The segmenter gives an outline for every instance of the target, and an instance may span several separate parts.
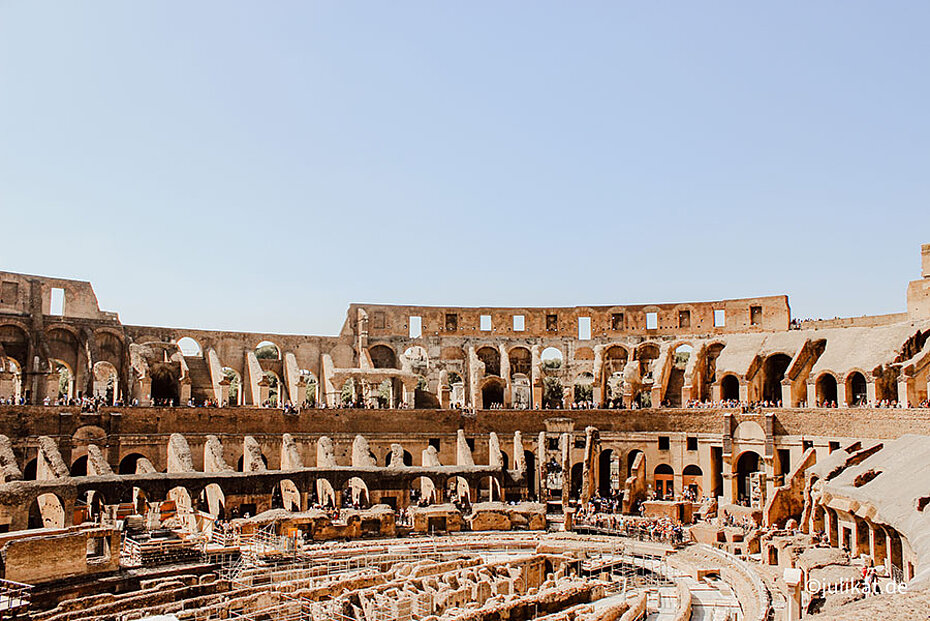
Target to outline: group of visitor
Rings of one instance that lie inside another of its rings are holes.
[[[626,515],[618,513],[599,513],[594,511],[592,506],[576,515],[575,522],[577,526],[589,526],[607,531],[611,534],[647,541],[666,543],[672,545],[680,545],[684,540],[685,528],[681,522],[676,522],[666,517],[658,518],[649,518]]]

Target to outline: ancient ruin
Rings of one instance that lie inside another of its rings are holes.
[[[0,271],[0,616],[52,621],[170,619],[494,620],[737,619],[874,618],[878,605],[906,616],[930,606],[930,247],[924,245],[920,278],[907,285],[905,313],[818,321],[792,319],[787,295],[677,304],[552,308],[456,308],[352,304],[337,336],[284,335],[125,325],[114,312],[102,311],[90,283]]]

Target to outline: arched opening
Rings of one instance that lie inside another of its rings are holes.
[[[683,492],[692,500],[696,500],[702,498],[702,479],[703,473],[701,468],[693,463],[684,468],[682,479]]]
[[[716,372],[716,363],[719,356],[725,346],[721,343],[714,343],[706,348],[703,358],[703,364],[701,388],[701,401],[710,401],[712,396],[710,390],[711,385],[717,381]]]
[[[87,455],[83,455],[74,461],[70,469],[70,473],[72,477],[80,477],[87,476],[88,472],[88,459]]]
[[[237,463],[237,472],[244,472],[244,454],[238,458]],[[267,470],[268,464],[268,459],[262,452],[260,456],[263,463]]]
[[[655,488],[655,495],[658,500],[673,500],[675,495],[674,482],[674,471],[670,465],[666,464],[661,464],[656,467],[654,472]]]
[[[284,509],[288,511],[296,512],[301,510],[301,500],[300,493],[295,483],[289,479],[284,479],[276,486],[276,490],[279,490],[281,498],[281,504]]]
[[[405,450],[403,452],[403,465],[407,467],[413,467],[413,459],[412,455],[409,451]],[[392,465],[393,457],[393,451],[388,451],[384,458],[384,463],[385,467],[389,467]]]
[[[161,503],[160,511],[162,524],[173,523],[178,526],[185,525],[193,530],[195,527],[193,519],[193,508],[192,499],[189,490],[181,486],[170,489],[166,500]]]
[[[594,377],[592,373],[584,372],[576,378],[573,390],[574,403],[584,403],[593,404],[594,396]]]
[[[434,482],[428,477],[421,476],[412,480],[410,487],[410,499],[411,503],[420,506],[426,506],[437,502],[436,490]]]
[[[489,409],[503,406],[504,400],[504,386],[503,381],[491,380],[485,382],[482,388],[482,408]]]
[[[634,353],[634,358],[639,364],[640,375],[644,384],[651,384],[654,379],[654,364],[660,353],[659,347],[653,343],[646,343],[637,347]]]
[[[785,373],[790,365],[791,361],[791,357],[782,353],[778,353],[770,356],[765,360],[763,367],[763,383],[762,400],[777,403],[782,401],[782,381],[785,377]]]
[[[272,342],[267,340],[259,343],[254,351],[256,359],[263,360],[280,360],[281,358],[280,350],[278,346]]]
[[[615,345],[608,348],[603,355],[603,364],[602,377],[605,378],[605,390],[604,398],[609,407],[619,407],[622,403],[623,371],[629,356],[628,352],[625,348]]]
[[[437,396],[429,391],[427,379],[420,374],[414,393],[414,407],[420,409],[439,409],[440,404]]]
[[[643,454],[643,466],[645,469],[645,456],[642,451],[638,449],[634,449],[627,454],[627,460],[626,479],[633,475],[633,467],[637,457],[641,454]]]
[[[583,464],[579,462],[573,465],[570,472],[571,479],[570,482],[570,497],[576,499],[580,497],[583,483]]]
[[[682,390],[684,386],[685,372],[694,348],[688,344],[681,344],[675,349],[665,391],[664,400],[669,407],[682,407]]]
[[[497,348],[486,346],[478,349],[476,353],[480,361],[485,364],[485,376],[500,376],[500,365],[501,359],[500,352]]]
[[[745,451],[739,457],[737,463],[737,499],[740,504],[750,505],[753,499],[753,488],[752,475],[761,471],[762,460],[759,454],[753,451]],[[762,491],[757,489],[756,494]]]
[[[157,405],[172,406],[178,405],[179,401],[179,383],[175,374],[169,366],[164,364],[158,364],[151,367],[151,395],[152,399]]]
[[[201,345],[194,339],[186,336],[177,341],[178,348],[185,357],[202,357],[203,353]]]
[[[357,403],[356,386],[355,378],[350,377],[345,380],[340,392],[340,399],[343,405],[351,405]]]
[[[74,390],[74,375],[72,370],[64,361],[58,360],[50,360],[53,372],[48,381],[54,384],[57,388],[56,398],[65,401],[72,399],[75,395]]]
[[[816,380],[816,397],[818,404],[822,407],[836,407],[838,398],[838,385],[835,377],[830,373],[824,373]]]
[[[412,372],[418,374],[427,374],[429,367],[429,357],[426,349],[419,345],[414,345],[406,349],[404,353],[404,357],[409,365]]]
[[[738,378],[734,375],[727,374],[720,380],[720,386],[721,400],[726,401],[739,401],[740,399],[739,388],[740,386]]]
[[[118,474],[125,475],[134,474],[138,473],[138,462],[147,458],[143,455],[139,453],[131,453],[122,458],[119,464],[118,470]]]
[[[12,380],[8,385],[9,387],[5,394],[0,394],[0,398],[5,398],[10,399],[15,403],[20,403],[24,397],[22,389],[22,377],[21,368],[17,361],[11,358],[4,359],[0,358],[0,368],[10,373]]]
[[[242,385],[239,373],[230,367],[224,367],[222,370],[224,379],[229,382],[228,391],[228,405],[242,405]]]
[[[110,405],[114,405],[120,397],[119,392],[119,381],[118,372],[115,366],[109,362],[105,361],[100,361],[95,364],[93,368],[94,378],[93,391],[94,397],[104,400],[104,402]]]
[[[450,478],[447,483],[446,494],[448,500],[454,503],[467,506],[471,503],[470,487],[466,479],[462,477],[456,476]]]
[[[564,358],[562,352],[558,348],[552,347],[546,347],[541,353],[540,357],[542,368],[546,371],[552,371],[560,369],[562,367]]]
[[[373,345],[368,350],[370,359],[374,368],[392,369],[397,367],[397,358],[393,349],[385,345]]]
[[[532,372],[532,356],[529,349],[522,347],[514,347],[509,351],[508,355],[510,366],[511,377],[514,378],[518,375],[530,376]]]
[[[536,497],[536,484],[537,474],[535,453],[529,450],[524,450],[524,459],[526,466],[526,477],[527,491],[530,497]]]
[[[599,457],[598,472],[598,479],[599,483],[598,488],[599,495],[605,498],[609,498],[613,497],[620,487],[620,470],[619,455],[611,449],[601,450]]]
[[[33,458],[27,462],[23,469],[23,480],[37,480],[37,468],[38,462],[37,458]]]
[[[266,402],[261,405],[269,407],[283,407],[283,394],[282,385],[278,377],[274,372],[269,370],[264,373],[264,378],[268,385],[268,397]]]
[[[855,407],[865,405],[868,399],[866,379],[862,373],[855,371],[847,376],[846,383],[847,402],[850,406]]]
[[[348,480],[346,488],[344,491],[344,499],[349,501],[353,507],[362,509],[370,507],[370,498],[367,484],[360,477],[353,477]]]
[[[333,508],[336,507],[336,497],[335,490],[331,483],[326,479],[317,479],[316,483],[317,501],[320,505]]]
[[[493,477],[488,476],[483,478],[479,481],[478,494],[478,498],[479,502],[491,502],[500,501],[501,499],[500,487],[498,481]]]
[[[561,381],[556,377],[545,377],[543,380],[543,386],[542,405],[544,409],[559,409],[563,407],[563,401],[564,393]]]
[[[314,407],[318,401],[317,388],[318,390],[318,382],[314,374],[310,371],[305,369],[301,369],[300,374],[301,378],[305,385],[305,405],[309,407]]]
[[[89,490],[81,494],[77,499],[75,503],[74,525],[90,522],[100,522],[102,516],[105,511],[105,501],[103,496],[99,491]]]
[[[65,523],[65,515],[63,503],[58,496],[52,493],[47,493],[39,496],[30,504],[28,522],[28,529],[34,529],[43,528],[58,529],[63,528]]]
[[[226,515],[225,506],[225,495],[218,484],[212,483],[206,486],[201,494],[201,506],[206,506],[209,513],[217,519],[225,519]]]

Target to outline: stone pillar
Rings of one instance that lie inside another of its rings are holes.
[[[786,621],[800,621],[802,612],[802,594],[804,583],[804,575],[802,570],[797,568],[786,568],[783,573],[783,578],[787,586],[785,616]]]
[[[533,345],[531,349],[531,373],[530,384],[532,403],[533,409],[540,409],[542,404],[543,389],[542,382],[540,350],[539,345]]]
[[[179,401],[178,405],[186,405],[191,398],[191,381],[189,377],[180,382],[179,391]]]
[[[13,393],[14,385],[13,387],[14,373],[7,371],[0,371],[0,398],[6,398],[13,397]]]
[[[229,404],[229,397],[230,383],[229,379],[224,377],[219,383],[220,389],[220,406],[222,407],[228,404],[233,405],[235,404]]]
[[[539,433],[537,441],[536,454],[536,471],[532,476],[536,476],[536,488],[539,501],[545,503],[548,499],[548,492],[545,487],[546,479],[545,475],[546,453],[546,434],[544,431]]]
[[[847,401],[846,390],[846,384],[844,380],[837,380],[837,407],[846,407],[849,405]]]
[[[566,432],[561,434],[560,439],[561,462],[562,474],[562,492],[561,497],[563,510],[569,506],[571,487],[571,458],[573,438],[571,433]]]
[[[477,409],[479,405],[479,396],[478,392],[479,380],[478,374],[479,366],[479,360],[477,356],[476,351],[473,345],[469,345],[466,352],[468,369],[467,377],[468,387],[468,395],[469,403],[473,408]]]
[[[592,426],[588,426],[585,431],[586,439],[583,459],[582,484],[580,495],[581,504],[586,506],[594,495],[596,491],[597,460],[600,452],[600,439],[598,430]]]
[[[298,380],[296,386],[296,391],[297,401],[293,405],[298,408],[301,405],[306,401],[307,397],[307,387],[308,383],[306,377],[301,376]]]
[[[786,378],[781,383],[781,399],[783,407],[794,407],[794,402],[796,398],[795,392],[792,388],[792,384],[791,380]]]
[[[651,401],[652,407],[656,408],[661,407],[662,403],[662,385],[654,385],[651,389]]]
[[[818,407],[817,400],[816,383],[813,381],[809,381],[807,384],[807,407],[811,408]]]
[[[720,383],[715,381],[711,385],[711,400],[717,402],[721,401],[721,388]]]
[[[739,398],[741,402],[749,402],[749,384],[747,380],[740,378],[739,381]]]
[[[905,408],[910,407],[911,401],[909,388],[913,387],[915,383],[913,378],[902,374],[898,379],[898,401],[901,406]]]
[[[500,360],[500,369],[501,377],[504,381],[503,404],[505,408],[511,407],[512,401],[512,391],[510,365],[509,357],[503,344],[499,345]]]
[[[867,393],[867,402],[872,405],[876,400],[876,385],[874,381],[867,381],[866,385]]]

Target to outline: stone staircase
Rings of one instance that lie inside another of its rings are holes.
[[[191,381],[191,396],[198,404],[207,399],[211,399],[215,398],[211,373],[209,367],[205,358],[201,356],[185,356],[184,358],[189,370]]]

